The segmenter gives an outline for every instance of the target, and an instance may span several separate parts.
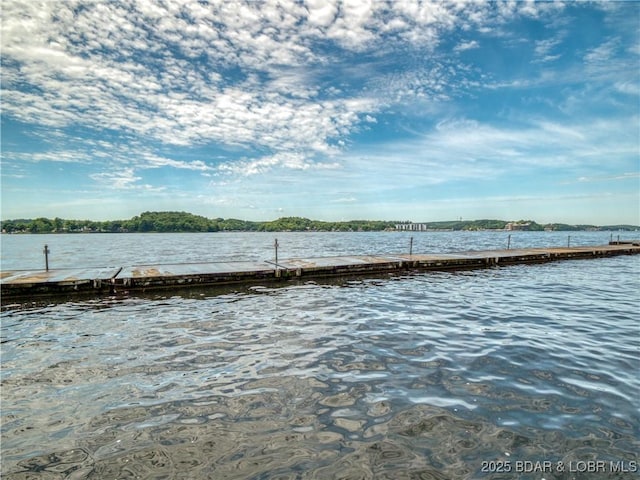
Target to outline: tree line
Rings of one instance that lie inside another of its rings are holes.
[[[5,233],[83,233],[174,232],[262,231],[267,232],[296,231],[375,231],[394,230],[396,224],[411,222],[359,220],[335,222],[328,222],[299,217],[283,217],[276,220],[259,222],[234,219],[210,218],[185,212],[146,212],[127,220],[96,221],[88,220],[70,220],[58,218],[49,219],[42,217],[34,219],[21,219],[0,221],[1,231]],[[425,224],[427,229],[438,230],[503,230],[509,222],[498,220],[486,220],[429,222]],[[541,225],[533,221],[520,221],[515,223],[526,223],[529,231],[550,230],[638,230],[640,226],[618,225],[606,226],[554,224]]]
[[[341,222],[325,222],[299,217],[285,217],[272,221],[259,222],[234,219],[215,218],[211,219],[206,217],[185,212],[145,212],[128,220],[97,221],[87,220],[69,220],[58,218],[51,219],[45,218],[8,220],[0,222],[2,233],[82,233],[87,232],[104,233],[151,232],[208,232],[231,231],[380,231],[394,227],[395,222],[360,220]]]

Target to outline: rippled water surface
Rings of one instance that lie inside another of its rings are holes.
[[[2,478],[390,478],[637,478],[640,429],[640,256],[621,257],[480,270],[230,288],[226,290],[162,291],[146,297],[111,297],[4,306],[2,314]],[[267,259],[272,252],[273,234],[2,236],[2,268],[38,268],[43,243],[48,243],[59,266],[128,264],[211,259]],[[407,249],[409,234],[278,234],[282,257],[401,252]],[[414,234],[414,252],[445,251],[506,247],[507,235],[492,233]],[[511,238],[512,246],[567,245],[567,234],[517,233]],[[599,245],[610,240],[607,233],[574,233],[570,242]]]

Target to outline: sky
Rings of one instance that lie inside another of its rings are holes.
[[[290,215],[329,221],[361,219],[417,222],[462,219],[536,220],[540,223],[640,224],[640,2],[446,2],[345,0],[277,1],[69,1],[1,0],[1,219],[48,217],[101,220],[126,219],[145,211],[185,211],[204,216],[264,221]]]

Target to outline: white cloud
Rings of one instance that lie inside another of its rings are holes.
[[[614,38],[606,41],[600,45],[588,51],[584,57],[585,64],[591,67],[598,67],[605,66],[614,56],[618,47],[618,40]]]
[[[314,25],[325,28],[332,24],[335,18],[338,9],[336,3],[322,0],[313,0],[307,2],[307,8],[309,12],[308,21]]]
[[[215,169],[204,162],[200,160],[190,161],[192,162],[181,161],[165,158],[150,154],[145,154],[143,158],[147,161],[142,166],[149,168],[163,167],[167,166],[179,169],[191,170],[205,172],[214,170]]]
[[[24,162],[51,162],[74,163],[90,163],[91,159],[85,152],[69,150],[55,150],[47,152],[33,152],[29,153],[19,152],[14,152],[5,148],[5,151],[2,152],[3,159],[3,163],[7,162],[13,162],[17,161]]]
[[[468,50],[475,49],[479,47],[479,43],[475,40],[471,40],[471,41],[462,42],[457,45],[454,48],[455,51],[460,52]]]
[[[282,153],[253,160],[238,161],[223,163],[218,166],[218,170],[223,174],[234,174],[246,177],[261,174],[268,172],[277,167],[295,170],[324,170],[341,168],[337,162],[312,162],[305,154],[288,152],[289,153]]]
[[[142,179],[140,177],[135,175],[133,168],[128,168],[123,170],[115,172],[107,172],[91,174],[90,177],[95,181],[113,189],[127,189],[136,188],[140,187],[135,183]]]
[[[577,181],[582,183],[597,182],[621,181],[634,180],[640,179],[640,172],[629,172],[619,175],[609,175],[587,176],[582,176],[577,179]]]
[[[345,197],[337,198],[331,201],[331,203],[352,203],[357,202],[357,198],[353,196],[349,196],[351,197]]]
[[[640,96],[640,83],[629,81],[620,81],[615,83],[614,87],[618,92],[623,93],[629,95]]]
[[[560,59],[561,55],[558,53],[551,53],[561,44],[564,32],[555,37],[537,41],[535,43],[534,53],[535,59],[534,61],[544,63],[551,62]]]

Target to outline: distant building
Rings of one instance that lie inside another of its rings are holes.
[[[531,223],[529,222],[524,223],[516,222],[510,222],[505,225],[505,230],[512,231],[527,231],[530,229]]]
[[[421,223],[406,223],[402,224],[396,224],[395,226],[396,230],[407,231],[425,231],[429,230],[428,225],[429,224]]]

